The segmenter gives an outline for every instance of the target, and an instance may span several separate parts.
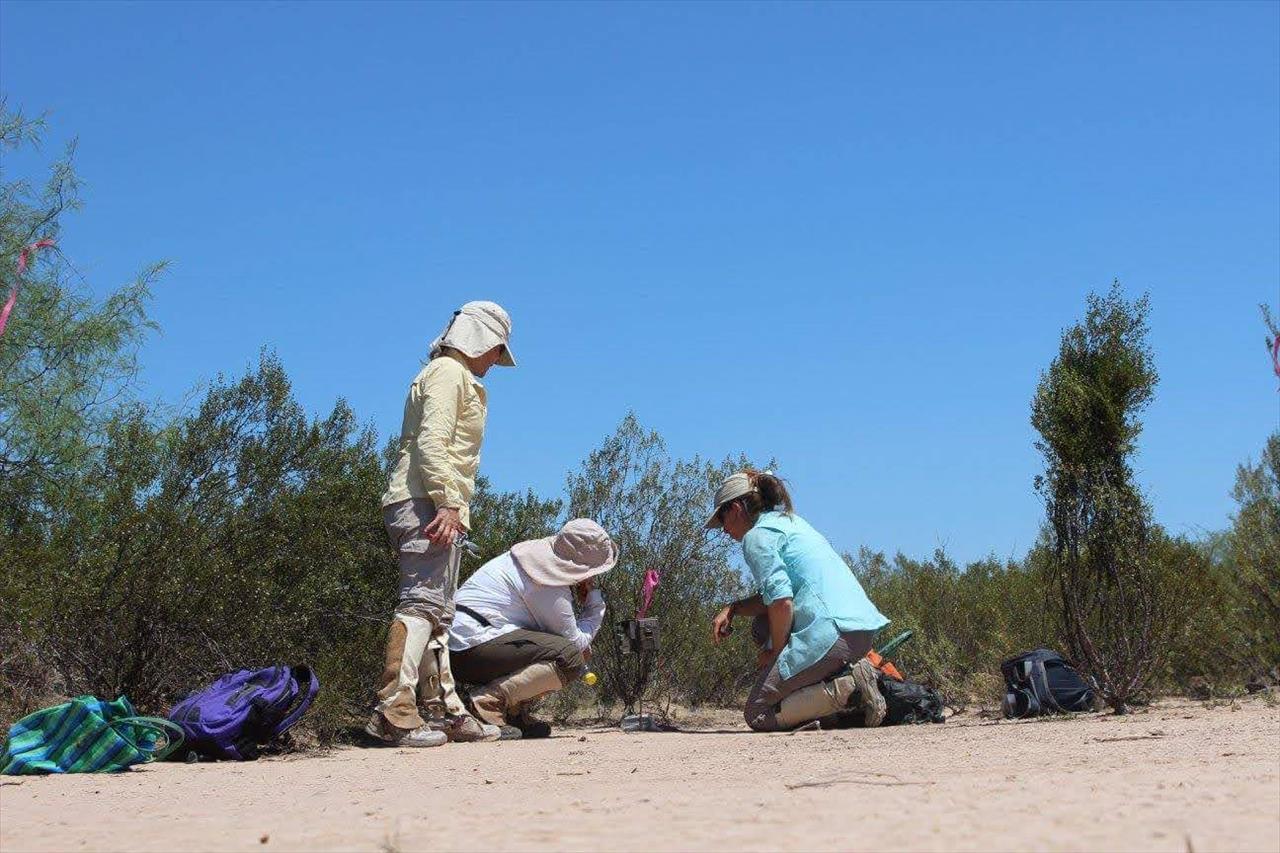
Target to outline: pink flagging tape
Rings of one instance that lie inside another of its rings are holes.
[[[0,337],[4,334],[10,314],[16,302],[20,287],[22,277],[30,261],[38,250],[54,246],[54,240],[45,238],[32,243],[21,250],[17,261],[15,278],[8,298],[0,312]]]
[[[654,569],[648,569],[645,573],[641,592],[642,602],[636,617],[637,619],[644,618],[651,605],[654,592],[660,583],[661,579],[660,573]]]

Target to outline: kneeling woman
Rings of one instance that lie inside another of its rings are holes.
[[[865,724],[872,727],[882,722],[886,707],[877,685],[874,669],[861,658],[870,650],[875,633],[889,622],[872,604],[854,574],[823,536],[793,512],[792,501],[782,481],[768,472],[747,471],[731,475],[718,490],[707,529],[720,529],[742,544],[744,558],[758,586],[758,594],[724,607],[713,620],[713,640],[718,642],[730,633],[734,616],[754,618],[753,634],[762,647],[758,660],[759,672],[743,712],[748,725],[757,732],[789,729],[851,707],[863,709]]]
[[[455,600],[457,612],[450,633],[449,643],[454,677],[463,682],[484,685],[470,693],[476,715],[486,722],[501,727],[504,739],[519,737],[547,737],[551,731],[548,724],[528,716],[532,702],[583,675],[591,643],[602,622],[606,607],[601,592],[595,588],[595,578],[615,566],[619,552],[607,533],[592,520],[578,519],[568,522],[555,536],[520,543],[482,566],[457,592]],[[581,614],[575,617],[573,601],[575,591],[582,603]]]

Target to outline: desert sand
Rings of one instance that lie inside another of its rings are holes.
[[[767,735],[747,732],[729,713],[683,732],[630,734],[606,728],[562,729],[551,740],[459,745],[423,750],[349,748],[241,764],[152,764],[115,776],[0,777],[0,848],[7,851],[379,850],[1045,850],[1280,851],[1280,707],[1255,700],[1211,707],[1191,702],[1166,702],[1125,717],[1088,715],[1065,719],[1005,722],[961,715],[941,725]]]

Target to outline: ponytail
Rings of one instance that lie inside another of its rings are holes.
[[[790,515],[794,510],[792,500],[783,480],[769,471],[762,472],[749,469],[745,471],[753,491],[743,499],[749,514],[755,516],[762,512],[771,511],[779,511]]]

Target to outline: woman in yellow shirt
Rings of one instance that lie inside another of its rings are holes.
[[[469,302],[456,312],[443,333],[431,344],[430,359],[413,380],[407,395],[397,456],[382,503],[385,527],[397,552],[400,571],[399,597],[388,638],[384,668],[378,684],[378,701],[365,731],[379,743],[403,746],[434,746],[454,741],[497,739],[497,727],[482,725],[468,714],[454,691],[448,661],[448,631],[453,619],[461,541],[470,528],[469,504],[474,490],[487,409],[486,393],[480,381],[493,365],[515,366],[509,347],[511,324],[507,313],[493,302]],[[418,691],[429,714],[425,721],[418,709]]]

